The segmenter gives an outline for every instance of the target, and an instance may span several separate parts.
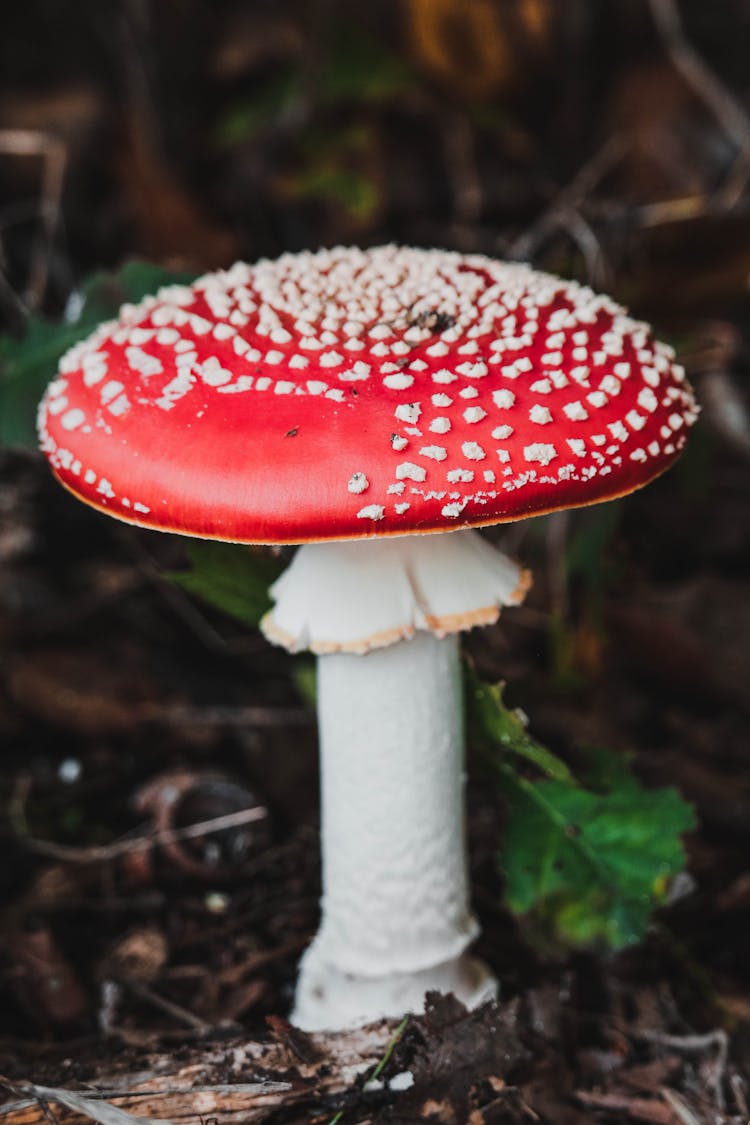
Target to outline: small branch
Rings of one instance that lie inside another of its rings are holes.
[[[162,996],[142,982],[131,980],[124,982],[129,990],[136,996],[184,1025],[203,1034],[212,1030],[212,1025],[185,1008]]]
[[[665,49],[674,67],[708,108],[739,150],[737,157],[731,166],[723,184],[715,193],[710,208],[721,213],[733,210],[746,190],[750,173],[750,117],[745,109],[687,40],[676,0],[649,0],[653,18]]]
[[[745,1084],[743,1078],[738,1072],[730,1076],[729,1083],[734,1099],[736,1107],[741,1115],[746,1118],[750,1118],[750,1108],[745,1093]]]
[[[24,846],[33,853],[66,862],[87,864],[108,862],[121,856],[149,850],[153,847],[177,841],[197,838],[264,819],[268,815],[265,807],[257,806],[209,819],[178,829],[167,829],[142,837],[122,840],[109,845],[82,847],[67,846],[31,837],[18,837]]]
[[[740,203],[746,191],[750,177],[750,141],[748,141],[731,166],[722,185],[716,191],[712,199],[712,205],[720,213],[734,211]]]
[[[580,208],[590,193],[622,158],[627,149],[627,144],[619,134],[615,134],[581,167],[572,181],[560,191],[549,207],[541,214],[529,228],[512,243],[508,250],[508,256],[515,259],[530,259],[549,236],[561,227],[570,226],[570,216],[577,215],[581,222],[585,222],[580,215]]]
[[[10,129],[0,131],[0,152],[16,157],[39,157],[42,161],[42,178],[38,211],[40,219],[40,228],[34,243],[24,301],[27,308],[34,310],[41,304],[47,286],[51,251],[60,216],[60,208],[67,157],[67,148],[63,141],[52,134],[32,130]]]
[[[684,1125],[703,1125],[700,1119],[696,1117],[680,1096],[675,1091],[663,1086],[660,1090],[660,1094]]]
[[[657,228],[668,224],[686,222],[706,217],[713,209],[711,202],[708,197],[701,195],[695,195],[645,204],[636,208],[633,213],[637,229],[646,229]]]
[[[26,816],[26,807],[33,785],[30,773],[22,772],[16,776],[7,810],[8,820],[14,833],[20,838],[28,838],[28,828]]]
[[[454,221],[463,226],[472,226],[478,222],[482,207],[483,199],[482,186],[476,163],[475,132],[464,115],[456,110],[446,111],[443,115],[443,146],[446,165],[446,174],[450,182],[453,201]]]
[[[710,68],[687,40],[677,5],[675,0],[649,0],[653,18],[665,49],[674,66],[704,103],[708,106],[720,124],[739,149],[744,149],[750,142],[750,119],[742,106]]]
[[[22,334],[28,320],[29,310],[13,288],[6,275],[6,260],[2,243],[2,233],[0,230],[0,309],[5,308],[11,325],[12,330]]]
[[[712,1073],[706,1080],[706,1085],[713,1091],[718,1110],[724,1111],[724,1097],[722,1088],[727,1066],[729,1047],[729,1036],[720,1028],[706,1033],[681,1036],[665,1034],[658,1032],[638,1031],[636,1036],[647,1042],[686,1054],[700,1054],[711,1050],[715,1051],[715,1062]]]
[[[740,390],[735,386],[729,373],[725,370],[718,369],[706,372],[701,380],[701,397],[706,417],[713,425],[724,441],[745,458],[750,458],[750,413]]]

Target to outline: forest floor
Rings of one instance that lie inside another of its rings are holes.
[[[675,503],[676,481],[660,483],[627,501],[617,537],[621,569],[605,600],[604,624],[571,626],[566,667],[561,671],[550,657],[548,532],[511,545],[537,563],[538,581],[525,609],[507,612],[501,625],[469,636],[467,648],[484,679],[509,681],[508,696],[531,716],[533,732],[565,757],[582,743],[631,752],[636,772],[650,785],[676,785],[695,806],[701,828],[688,837],[688,867],[641,945],[610,957],[540,948],[540,937],[502,907],[503,800],[470,756],[469,825],[473,894],[483,933],[477,949],[502,980],[500,1002],[470,1014],[436,997],[427,1016],[349,1036],[304,1036],[286,1024],[298,958],[316,928],[318,887],[315,720],[296,684],[304,665],[195,602],[162,576],[180,561],[180,541],[115,525],[63,495],[37,458],[6,452],[2,465],[3,535],[25,545],[7,566],[0,607],[4,830],[0,1056],[7,1122],[42,1120],[55,1096],[26,1086],[104,1089],[140,1116],[196,1119],[178,1092],[199,1089],[204,1118],[279,1122],[492,1121],[746,1121],[747,1076],[750,1072],[749,870],[750,782],[745,661],[750,609],[746,532],[731,503],[735,464],[721,463],[723,505],[693,499]],[[228,815],[227,828],[190,840],[163,833]]]
[[[724,5],[675,4],[514,4],[487,25],[488,4],[465,0],[463,37],[454,35],[450,3],[368,4],[355,19],[334,4],[183,3],[176,31],[160,22],[175,5],[123,3],[124,16],[100,23],[80,7],[33,0],[16,10],[0,44],[0,932],[0,1125],[128,1124],[112,1110],[195,1125],[251,1121],[326,1125],[431,1121],[459,1125],[536,1122],[552,1125],[746,1125],[750,1119],[750,473],[748,366],[750,247],[750,117],[742,105],[750,17],[738,2]],[[51,322],[79,305],[81,278],[134,256],[194,273],[233,261],[344,241],[370,245],[394,240],[516,257],[612,291],[677,346],[704,412],[680,464],[660,481],[624,501],[489,534],[536,575],[528,603],[466,638],[466,650],[483,681],[505,681],[507,703],[526,712],[533,735],[569,763],[588,745],[627,755],[645,787],[675,786],[696,810],[685,865],[641,943],[617,953],[562,948],[538,918],[514,918],[503,901],[504,794],[487,778],[478,746],[469,744],[468,824],[473,902],[483,931],[477,949],[501,981],[499,1001],[468,1014],[449,998],[431,997],[426,1014],[346,1034],[305,1036],[287,1023],[299,957],[317,928],[319,891],[317,762],[310,661],[275,650],[260,636],[192,598],[166,576],[188,562],[181,540],[127,528],[84,508],[57,486],[33,446],[33,406],[51,371],[36,357],[20,390],[7,362],[19,336],[48,342]],[[27,75],[28,43],[46,80]],[[459,66],[469,43],[476,66]],[[410,18],[379,18],[392,7]]]

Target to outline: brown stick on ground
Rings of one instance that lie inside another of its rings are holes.
[[[187,1125],[204,1125],[208,1118],[225,1125],[264,1120],[275,1108],[330,1098],[349,1088],[357,1077],[376,1067],[393,1034],[394,1026],[384,1021],[366,1028],[322,1036],[308,1036],[295,1030],[291,1039],[275,1029],[274,1038],[267,1042],[227,1041],[214,1046],[203,1043],[194,1052],[195,1061],[178,1068],[168,1054],[149,1056],[145,1072],[97,1074],[96,1083],[75,1090],[0,1080],[16,1099],[0,1108],[0,1125],[49,1125],[51,1109],[59,1125],[88,1125],[92,1119],[103,1125],[129,1125],[122,1111],[141,1123],[144,1118]],[[296,1038],[304,1038],[306,1051],[297,1050]]]

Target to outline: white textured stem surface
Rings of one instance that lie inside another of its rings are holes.
[[[318,687],[322,775],[324,917],[318,941],[341,970],[375,976],[394,971],[413,971],[444,961],[463,951],[478,929],[468,910],[463,807],[463,753],[461,687],[457,637],[441,640],[422,632],[413,639],[363,657],[342,653],[320,658]]]
[[[462,955],[478,930],[469,908],[464,833],[463,706],[458,636],[439,638],[421,631],[414,638],[362,656],[339,652],[319,658],[318,698],[321,752],[323,894],[321,927],[302,964],[294,1020],[301,1028],[329,1028],[421,1008],[426,989],[452,990],[470,1005],[493,994],[494,982],[481,965]]]

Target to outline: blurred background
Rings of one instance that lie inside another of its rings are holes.
[[[164,576],[187,565],[180,541],[125,529],[78,506],[53,483],[34,448],[33,408],[64,347],[120,304],[158,286],[166,271],[188,276],[243,260],[325,245],[398,241],[520,259],[610,292],[676,347],[703,404],[700,423],[680,464],[665,479],[627,500],[494,533],[537,577],[528,605],[469,643],[481,675],[508,681],[507,699],[528,712],[535,735],[568,758],[584,743],[630,754],[644,784],[677,786],[696,807],[700,828],[691,836],[689,870],[644,948],[603,963],[523,931],[501,909],[502,800],[477,779],[470,788],[470,832],[485,956],[554,1040],[563,1004],[590,1014],[567,1027],[570,1082],[613,1080],[590,1057],[593,1012],[660,1030],[724,1027],[738,1058],[750,1058],[750,768],[750,519],[748,341],[750,329],[750,6],[742,0],[459,0],[243,0],[28,0],[4,8],[0,56],[0,838],[0,1071],[21,1067],[31,1043],[115,1033],[132,1044],[185,1037],[225,1024],[258,1032],[265,1015],[287,1009],[297,955],[315,928],[317,895],[315,738],[310,712],[310,666],[289,659]],[[106,851],[112,841],[230,813],[241,814],[221,838],[164,849]],[[242,816],[258,802],[268,811],[263,821]]]
[[[383,0],[362,7],[325,0],[230,2],[112,0],[71,5],[33,0],[7,10],[0,49],[4,313],[13,318],[13,292],[28,303],[62,307],[85,272],[137,254],[198,269],[334,242],[395,240],[526,257],[615,286],[634,302],[684,315],[688,301],[706,316],[742,282],[747,131],[745,53],[750,17],[744,4],[631,0],[600,5],[581,0],[461,0]],[[675,293],[671,284],[689,262],[692,276],[686,293]]]

